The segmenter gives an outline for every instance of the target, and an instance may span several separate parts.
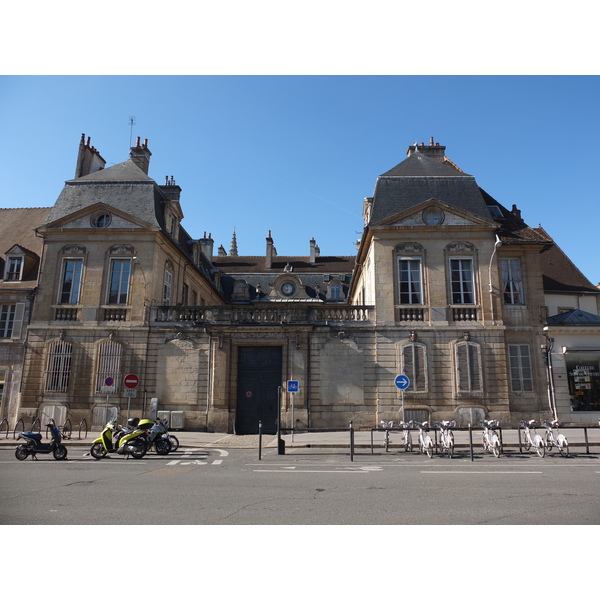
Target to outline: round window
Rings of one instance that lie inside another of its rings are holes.
[[[437,225],[441,224],[444,220],[445,215],[443,211],[437,207],[433,206],[424,210],[422,216],[424,223],[428,225]]]
[[[111,216],[108,212],[95,213],[91,218],[91,223],[93,227],[98,228],[103,228],[108,227],[111,221]]]

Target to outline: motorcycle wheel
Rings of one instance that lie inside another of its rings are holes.
[[[168,438],[162,438],[155,441],[155,446],[157,454],[161,455],[165,455],[170,452],[172,447],[170,442]]]
[[[15,451],[15,455],[17,459],[21,461],[25,460],[28,456],[29,454],[25,446],[18,446]]]
[[[172,435],[169,435],[168,438],[172,446],[171,451],[176,451],[179,447],[179,441],[176,436]]]
[[[90,454],[97,460],[99,460],[104,457],[107,453],[102,443],[101,442],[97,442],[92,445],[90,450]]]
[[[140,440],[135,440],[128,444],[129,448],[129,452],[134,459],[140,459],[144,457],[147,451],[147,447],[146,443]]]
[[[63,460],[67,458],[68,451],[66,446],[62,444],[57,445],[53,450],[53,455],[55,460]]]

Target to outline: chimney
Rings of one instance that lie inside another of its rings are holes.
[[[516,218],[521,219],[521,211],[517,208],[516,204],[513,204],[512,207],[512,213]]]
[[[312,264],[316,263],[316,259],[320,256],[320,250],[319,248],[316,244],[314,237],[310,240],[310,263]]]
[[[432,158],[440,162],[443,162],[445,158],[445,153],[446,147],[442,146],[438,143],[434,142],[434,138],[430,136],[430,142],[428,147],[422,141],[418,146],[414,145],[408,147],[407,155],[410,156],[417,152],[422,155]]]
[[[177,185],[173,176],[165,176],[165,184],[158,187],[169,201],[179,201],[182,189],[179,185]]]
[[[148,176],[150,158],[152,154],[147,146],[148,141],[146,138],[141,146],[140,141],[140,137],[137,138],[136,146],[131,148],[130,153],[130,157],[133,162]]]
[[[271,236],[271,230],[269,230],[268,235],[266,239],[266,252],[265,269],[271,269],[272,267],[273,259],[277,254],[276,250],[274,246],[272,237]]]
[[[207,238],[206,232],[204,232],[204,237],[199,240],[200,246],[202,252],[208,260],[212,263],[213,249],[214,245],[214,241],[211,237],[211,234],[209,233]]]
[[[95,148],[90,145],[91,138],[87,137],[87,143],[85,140],[85,134],[82,134],[79,146],[78,156],[77,160],[75,178],[77,178],[102,170],[105,166],[106,162]]]

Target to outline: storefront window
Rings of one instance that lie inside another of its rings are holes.
[[[569,387],[572,409],[575,411],[600,411],[600,378],[599,361],[590,359],[567,360],[567,368],[569,379]]]

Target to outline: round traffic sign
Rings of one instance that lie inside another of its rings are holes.
[[[410,379],[405,375],[398,375],[395,379],[395,386],[401,390],[407,389],[410,384]]]
[[[104,381],[104,385],[107,387],[112,387],[114,384],[114,379],[111,377],[106,377]]]
[[[124,380],[124,384],[126,388],[130,389],[134,389],[137,387],[139,383],[139,379],[137,375],[133,374],[129,374],[125,376]]]

